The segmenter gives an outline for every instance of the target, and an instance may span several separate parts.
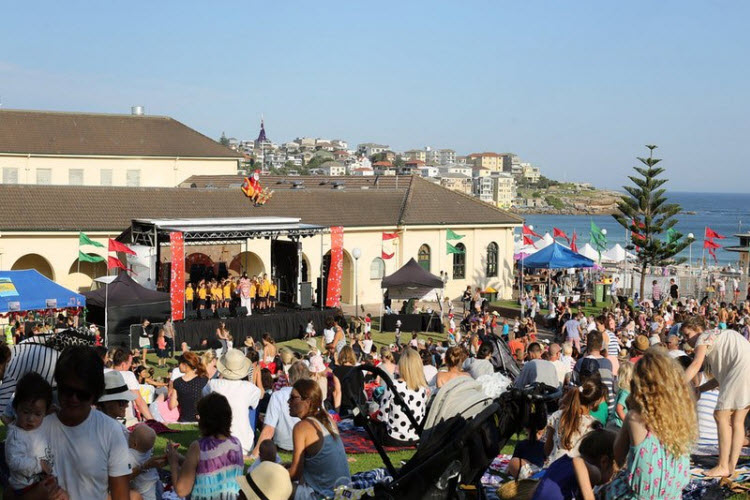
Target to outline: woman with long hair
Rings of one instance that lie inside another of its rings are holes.
[[[288,402],[290,415],[301,420],[293,428],[293,449],[292,462],[289,468],[291,479],[299,482],[295,494],[295,500],[302,499],[333,498],[335,486],[350,483],[350,473],[346,453],[335,423],[329,416],[322,404],[322,393],[317,382],[308,378],[295,382]]]
[[[262,337],[262,344],[263,360],[265,363],[269,363],[273,362],[277,354],[277,348],[274,340],[269,333],[264,333]]]
[[[350,346],[344,346],[336,357],[336,364],[331,364],[331,368],[335,376],[339,379],[341,387],[341,406],[337,409],[342,418],[348,417],[359,404],[364,404],[366,399],[364,388],[364,378],[363,373],[355,368],[357,362],[353,350]]]
[[[547,437],[545,443],[545,452],[548,456],[547,463],[551,463],[564,455],[574,458],[578,455],[578,450],[581,441],[585,434],[598,426],[595,419],[591,414],[606,398],[606,387],[594,378],[589,378],[578,387],[570,387],[561,401],[561,409],[550,415],[547,424]]]
[[[216,331],[216,337],[222,347],[221,355],[226,354],[227,350],[233,348],[232,335],[224,321],[221,321]]]
[[[393,381],[398,371],[398,368],[395,362],[395,359],[391,350],[388,346],[384,346],[380,348],[380,355],[381,363],[377,366],[387,373]],[[380,385],[385,388],[385,382],[380,379]]]
[[[217,356],[214,350],[210,349],[203,353],[200,357],[202,363],[205,369],[206,373],[206,377],[210,380],[218,377],[217,366]]]
[[[690,482],[690,450],[697,433],[697,424],[694,398],[680,365],[663,351],[651,349],[635,364],[631,382],[631,393],[628,399],[628,410],[615,443],[614,453],[617,464],[622,468],[614,480],[605,487],[604,498],[644,498],[677,499],[682,498],[682,490]]]
[[[422,421],[426,412],[427,400],[429,394],[427,381],[425,380],[423,366],[421,357],[416,350],[408,347],[402,352],[399,361],[399,367],[400,379],[393,381],[394,387],[418,422]],[[381,421],[376,427],[376,435],[381,442],[388,446],[402,446],[416,443],[419,439],[419,435],[412,425],[400,404],[396,402],[391,388],[387,388],[380,403],[380,413]]]
[[[240,490],[237,479],[242,476],[244,464],[242,447],[238,438],[231,435],[232,410],[226,397],[218,393],[212,393],[198,400],[197,411],[199,416],[198,425],[201,437],[190,444],[183,463],[180,465],[180,456],[176,447],[170,442],[167,446],[167,456],[175,492],[180,497],[190,496],[192,500],[235,500]]]
[[[468,355],[466,351],[463,347],[455,346],[450,348],[446,351],[444,361],[448,371],[439,371],[436,377],[436,388],[440,388],[451,380],[458,377],[464,376],[471,377],[468,372],[463,371],[462,366]]]
[[[172,391],[169,396],[169,402],[168,406],[170,410],[177,408],[179,409],[179,422],[196,422],[196,405],[201,396],[201,393],[208,380],[206,369],[198,355],[190,351],[187,351],[177,358],[179,369],[184,375],[174,381]]]

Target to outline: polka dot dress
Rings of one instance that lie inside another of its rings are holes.
[[[419,437],[413,428],[408,418],[400,405],[396,402],[389,388],[384,394],[380,409],[387,427],[388,433],[391,438],[401,441],[418,441]],[[395,380],[394,384],[397,391],[413,414],[418,422],[422,421],[425,414],[427,398],[427,393],[426,388],[421,388],[417,391],[409,390],[405,382],[401,380]]]

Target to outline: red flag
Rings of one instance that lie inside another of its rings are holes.
[[[116,268],[120,268],[127,271],[127,269],[125,265],[116,257],[109,256],[108,259],[108,269]]]
[[[705,241],[704,239],[704,243],[703,247],[711,250],[721,248],[721,247],[722,246],[710,239],[706,239]]]
[[[641,229],[645,229],[645,224],[641,222],[637,221],[633,218],[632,220],[631,218],[631,224],[633,228]]]
[[[523,236],[523,244],[526,245],[530,245],[536,248],[534,242],[531,238],[527,236]]]
[[[523,235],[534,236],[538,238],[542,238],[543,237],[532,230],[532,229],[525,225],[523,225],[522,228],[522,233]]]
[[[713,248],[709,248],[709,253],[713,258],[716,263],[718,263],[718,260],[716,256],[715,252]]]
[[[398,238],[398,233],[389,233],[383,232],[382,235],[382,240],[389,240]]]
[[[560,237],[565,239],[569,244],[570,240],[568,237],[565,232],[555,227],[553,227],[553,238],[555,238]]]
[[[136,255],[136,252],[134,251],[126,245],[119,242],[115,240],[110,238],[109,240],[108,251],[111,252],[123,252],[132,255]]]
[[[636,232],[632,232],[632,237],[635,239],[642,241],[646,241],[646,237],[645,236],[641,234]]]
[[[725,236],[721,235],[710,228],[706,226],[705,233],[705,238],[710,238],[725,239]]]
[[[572,251],[578,253],[578,249],[576,244],[577,236],[577,235],[574,229],[570,245]]]
[[[381,255],[382,259],[387,260],[393,258],[395,254],[395,252],[390,254],[385,253],[387,252],[381,250]]]

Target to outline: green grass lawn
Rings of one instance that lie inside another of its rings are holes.
[[[591,315],[597,316],[606,308],[610,307],[609,301],[607,303],[595,306],[585,306],[580,309],[588,316]],[[498,300],[491,303],[494,306],[503,307],[520,311],[520,305],[516,302],[512,300]],[[549,313],[549,309],[541,308],[538,314],[545,315]]]

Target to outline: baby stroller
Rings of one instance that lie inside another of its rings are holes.
[[[453,380],[442,387],[431,403],[423,422],[418,422],[396,390],[389,376],[380,369],[369,365],[363,365],[357,369],[379,375],[386,384],[421,438],[415,455],[398,470],[394,467],[384,449],[375,438],[365,406],[359,408],[360,418],[393,480],[389,483],[379,483],[374,487],[375,499],[388,499],[420,498],[433,500],[450,499],[486,498],[481,482],[482,475],[512,435],[523,429],[532,411],[544,411],[544,404],[533,404],[536,398],[543,397],[543,388],[508,391],[495,400],[485,397],[481,392],[480,386],[473,379],[462,377]]]

